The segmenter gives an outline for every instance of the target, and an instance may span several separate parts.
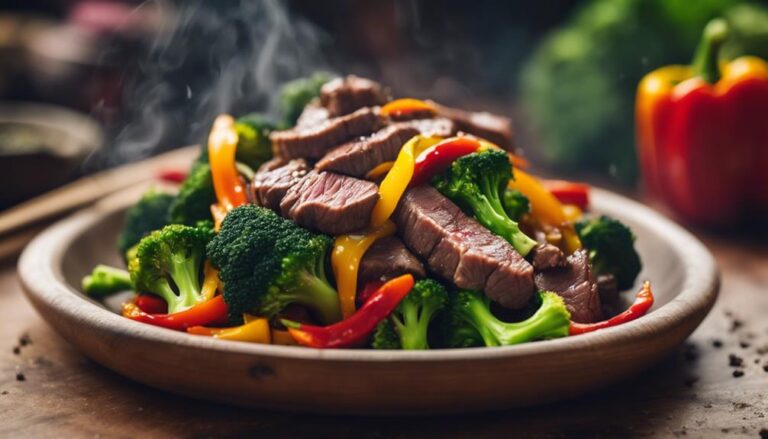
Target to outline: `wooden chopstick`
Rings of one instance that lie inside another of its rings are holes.
[[[16,206],[0,214],[0,260],[17,252],[35,235],[41,230],[40,223],[60,217],[74,210],[97,201],[110,194],[139,183],[157,178],[161,171],[171,169],[186,169],[199,151],[199,146],[190,146],[165,153],[152,158],[105,171],[83,178]]]

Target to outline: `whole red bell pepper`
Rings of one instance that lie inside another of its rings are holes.
[[[569,335],[577,335],[595,331],[601,329],[620,325],[636,319],[646,314],[652,306],[654,302],[654,297],[649,282],[644,282],[643,286],[636,296],[634,303],[625,311],[607,320],[594,323],[583,323],[571,322]]]
[[[189,328],[194,326],[215,325],[225,324],[227,321],[228,307],[224,300],[223,296],[219,295],[209,300],[197,304],[186,310],[171,314],[151,314],[144,311],[134,302],[128,302],[123,305],[123,316],[136,321],[179,331],[185,331]]]
[[[725,225],[755,212],[768,210],[768,82],[768,62],[755,57],[741,57],[723,65],[718,62],[719,48],[727,38],[728,28],[725,20],[715,19],[706,26],[701,43],[691,66],[666,66],[650,73],[639,84],[636,103],[636,122],[638,151],[645,182],[650,193],[665,202],[684,219],[706,225]]]
[[[388,281],[372,294],[362,307],[349,317],[333,325],[322,327],[304,324],[288,320],[281,320],[295,341],[304,346],[318,348],[345,348],[359,346],[363,344],[381,321],[388,317],[401,301],[411,290],[414,284],[414,277],[410,274],[406,274]]]

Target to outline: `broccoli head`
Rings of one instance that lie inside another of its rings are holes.
[[[93,269],[92,273],[84,277],[82,281],[82,286],[83,292],[90,296],[97,297],[104,297],[119,292],[133,289],[133,285],[129,273],[125,270],[105,265],[100,264]]]
[[[531,209],[529,199],[517,189],[510,189],[508,188],[503,191],[502,203],[505,211],[510,218],[516,221],[519,221],[523,215],[530,213]]]
[[[219,275],[224,285],[224,298],[230,309],[230,319],[237,323],[244,312],[251,312],[272,317],[291,303],[297,303],[311,309],[317,318],[326,324],[338,321],[341,317],[338,295],[326,277],[326,267],[331,240],[328,236],[315,234],[279,216],[271,210],[246,204],[231,210],[222,223],[219,234],[208,244],[208,255],[212,264],[220,270]]]
[[[507,240],[523,256],[527,255],[537,243],[521,231],[517,222],[512,219],[506,212],[503,200],[507,185],[512,176],[512,168],[506,152],[495,150],[488,150],[467,155],[455,160],[445,173],[434,178],[433,185],[443,194],[470,212],[483,225],[491,231]]]
[[[253,169],[257,169],[264,162],[272,158],[272,154],[271,141],[269,137],[270,133],[275,129],[275,124],[264,116],[256,113],[252,113],[238,118],[235,126],[238,136],[238,143],[236,151],[236,160],[244,164]]]
[[[318,72],[307,78],[300,78],[287,83],[280,89],[279,104],[279,109],[283,119],[282,122],[283,127],[289,127],[294,125],[301,114],[305,106],[311,101],[320,95],[321,86],[330,80],[330,75],[324,72]]]
[[[489,346],[507,346],[537,340],[549,339],[567,336],[569,332],[570,322],[570,315],[562,298],[553,292],[541,292],[536,296],[541,303],[535,313],[526,320],[512,323],[500,320],[492,313],[490,300],[480,292],[465,290],[461,290],[454,295],[450,309],[450,323],[455,334],[449,339],[453,347],[466,347],[474,345],[479,337],[482,341],[482,345]]]
[[[168,211],[168,219],[171,224],[182,224],[190,226],[194,225],[199,221],[211,219],[211,215],[210,206],[216,202],[216,197],[212,180],[211,168],[207,161],[196,161],[193,165],[188,175],[180,187],[178,195],[170,204]]]
[[[376,327],[371,340],[371,345],[374,349],[385,350],[393,350],[402,349],[401,341],[398,334],[395,329],[391,319],[385,319]]]
[[[413,288],[400,303],[390,317],[391,324],[398,341],[397,346],[402,349],[409,350],[418,350],[429,349],[428,338],[428,329],[435,315],[447,305],[448,297],[446,290],[441,284],[433,280],[425,279],[415,283]],[[383,341],[390,339],[384,335],[385,328],[381,328],[380,341],[374,334],[374,347],[392,345]]]
[[[136,290],[155,294],[167,301],[169,314],[182,311],[202,301],[201,283],[206,246],[215,233],[208,227],[193,227],[177,224],[165,226],[165,227],[148,235],[140,241],[133,258],[129,262],[129,272]]]
[[[167,215],[168,210],[174,199],[173,195],[155,190],[150,188],[135,205],[128,209],[125,216],[125,223],[121,232],[118,238],[117,246],[123,256],[127,250],[135,245],[146,235],[150,232],[157,230],[168,224]]]
[[[613,274],[616,278],[618,289],[623,290],[631,288],[642,267],[640,258],[634,246],[635,236],[628,227],[619,221],[605,215],[580,221],[575,224],[576,230],[585,248],[589,250],[590,261],[596,274]]]

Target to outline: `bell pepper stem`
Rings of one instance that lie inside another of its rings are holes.
[[[693,59],[692,66],[697,76],[709,83],[714,84],[720,79],[719,55],[720,49],[723,44],[728,37],[729,31],[727,22],[723,18],[718,18],[710,21],[703,30],[702,37]]]

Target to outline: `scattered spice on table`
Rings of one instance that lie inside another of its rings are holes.
[[[744,376],[744,371],[740,370],[736,369],[738,370],[734,370],[732,374],[734,378],[739,378]]]
[[[763,366],[763,370],[766,372],[768,372],[768,364],[766,364]]]
[[[18,372],[16,375],[16,380],[21,382],[26,380],[26,379],[25,375],[21,372]]]
[[[743,358],[740,357],[734,354],[729,354],[729,366],[734,367],[743,367],[744,363]]]
[[[32,340],[28,334],[24,334],[19,337],[18,344],[22,347],[32,344]]]
[[[721,340],[717,339],[716,339],[712,341],[712,343],[713,347],[718,348],[718,349],[723,347],[723,343]]]
[[[751,346],[750,343],[749,343],[745,341],[741,341],[739,344],[741,348],[746,349],[750,347]]]
[[[759,434],[761,439],[768,439],[768,429],[764,428],[760,430]]]
[[[15,355],[19,355],[20,353],[20,347],[18,346],[14,346],[13,348],[13,352]]]

